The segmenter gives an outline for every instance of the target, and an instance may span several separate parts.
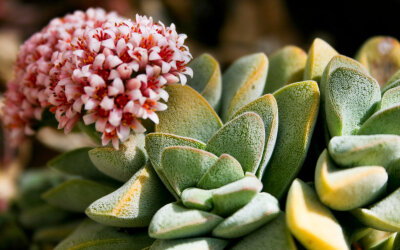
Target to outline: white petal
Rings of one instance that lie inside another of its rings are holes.
[[[107,119],[103,119],[105,118],[101,119],[98,119],[96,122],[95,126],[96,130],[100,132],[104,132],[107,122]]]
[[[134,122],[134,131],[137,133],[144,133],[146,130],[144,126],[139,122],[136,120]]]
[[[127,126],[120,126],[118,130],[117,129],[117,134],[118,136],[121,141],[125,141],[129,136],[130,132],[130,128]]]
[[[96,56],[94,60],[93,65],[94,69],[101,69],[103,68],[103,64],[105,60],[105,56],[104,54],[100,54]]]
[[[115,48],[114,40],[110,38],[111,39],[109,39],[102,41],[101,45],[102,43],[102,47],[103,46],[106,48],[112,49],[116,49]]]
[[[109,96],[105,96],[101,102],[100,105],[103,109],[107,110],[111,110],[114,106],[114,99],[112,98],[107,97]]]
[[[122,116],[122,112],[119,110],[112,110],[110,113],[109,118],[108,120],[110,124],[116,127],[120,125],[121,120]]]
[[[123,62],[122,61],[118,56],[115,56],[109,55],[106,60],[107,60],[108,65],[110,68],[114,68]]]
[[[90,74],[89,80],[88,78],[90,84],[92,85],[90,86],[97,88],[97,87],[101,87],[105,85],[105,82],[103,78],[96,74],[92,74],[91,76]]]
[[[99,53],[101,42],[99,40],[95,39],[90,39],[89,44],[88,46],[90,50],[97,53],[98,51]]]
[[[119,78],[120,76],[118,72],[118,71],[113,69],[113,70],[110,71],[110,74],[108,80],[112,80],[116,78]]]
[[[186,69],[184,73],[188,75],[193,78],[193,71],[190,67],[186,67]]]
[[[98,103],[99,102],[95,100],[91,98],[91,99],[88,100],[85,104],[85,109],[87,110],[91,110],[95,108],[96,106],[97,108]]]
[[[148,118],[152,120],[155,124],[158,124],[159,123],[159,119],[156,113],[155,112],[152,112],[148,113]]]
[[[156,106],[155,104],[155,109],[158,111],[162,111],[166,110],[168,106],[167,105],[163,103],[157,102]]]
[[[96,117],[94,113],[89,113],[83,116],[83,120],[85,124],[86,125],[88,125],[94,123],[96,121]]]
[[[150,61],[159,60],[161,59],[160,55],[156,52],[154,51],[150,53],[149,58]]]
[[[125,106],[123,110],[124,113],[134,113],[134,105],[133,101],[129,101]]]

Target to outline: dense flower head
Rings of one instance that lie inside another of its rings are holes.
[[[102,134],[102,142],[104,146],[111,141],[115,148],[130,135],[131,130],[139,133],[145,130],[139,120],[150,119],[157,124],[159,118],[155,112],[165,110],[168,93],[163,89],[163,85],[180,82],[185,85],[187,75],[192,76],[192,70],[186,66],[192,57],[185,43],[186,35],[177,33],[173,24],[168,27],[160,22],[154,23],[152,18],[137,15],[134,21],[120,17],[113,13],[109,14],[100,9],[90,9],[85,12],[78,11],[63,18],[54,19],[46,28],[32,36],[22,47],[15,68],[15,79],[8,84],[8,90],[6,94],[4,122],[13,135],[13,141],[17,142],[26,134],[32,134],[35,121],[40,120],[44,109],[49,107],[59,123],[59,128],[68,133],[80,119],[87,125],[94,123],[96,130]]]

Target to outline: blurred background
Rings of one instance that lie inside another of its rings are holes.
[[[270,55],[279,48],[289,44],[297,45],[306,51],[315,37],[319,37],[327,41],[340,53],[352,57],[360,46],[367,38],[377,35],[386,35],[400,38],[400,30],[394,26],[398,20],[398,11],[400,7],[400,0],[392,0],[375,2],[338,0],[330,2],[315,0],[306,1],[286,0],[51,0],[0,0],[0,98],[5,89],[6,83],[12,78],[13,66],[20,44],[47,24],[52,18],[64,15],[78,9],[84,10],[90,7],[101,7],[109,11],[113,10],[126,17],[134,18],[136,13],[152,16],[156,20],[161,20],[164,24],[175,23],[179,32],[188,34],[187,43],[194,57],[206,52],[210,53],[220,61],[223,70],[234,60],[243,55],[260,51]],[[53,131],[41,131],[32,142],[21,146],[17,152],[11,151],[0,129],[0,211],[7,207],[6,200],[15,194],[14,183],[23,166],[38,167],[43,165],[60,151],[65,151],[80,145],[91,145],[90,140],[79,135],[66,137]]]

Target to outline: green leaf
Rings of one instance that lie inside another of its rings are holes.
[[[144,138],[144,134],[135,134],[130,136],[127,140],[120,145],[120,149],[118,151],[112,147],[101,147],[95,148],[89,151],[89,156],[94,165],[102,172],[107,175],[117,180],[124,182],[130,179],[139,169],[145,165],[148,159],[147,154],[144,148],[145,143]]]
[[[236,238],[241,237],[248,234],[258,228],[267,223],[273,219],[278,215],[279,211],[279,205],[278,200],[274,197],[267,193],[258,193],[251,201],[242,208],[237,211],[218,225],[212,232],[213,236],[224,238]]]
[[[64,173],[83,177],[84,178],[95,180],[108,180],[110,179],[96,168],[93,164],[89,157],[88,153],[92,148],[88,147],[84,147],[67,152],[59,155],[48,162],[47,165],[52,168],[56,169]]]
[[[368,235],[367,235],[362,239],[360,241],[360,245],[364,248],[362,249],[375,250],[388,250],[397,249],[392,247],[396,236],[396,233],[380,231],[378,230],[371,230]]]
[[[379,111],[374,114],[363,124],[358,132],[359,135],[383,134],[389,134],[400,135],[400,104],[387,109]]]
[[[396,159],[398,160],[392,162],[392,163],[387,166],[386,170],[388,174],[389,178],[388,183],[388,188],[387,186],[388,192],[392,192],[398,188],[400,187],[400,159]]]
[[[169,94],[168,109],[158,113],[159,119],[159,124],[156,125],[155,131],[158,132],[168,133],[191,138],[206,142],[222,125],[222,123],[219,117],[205,99],[198,93],[188,86],[183,86],[174,84],[172,85],[168,85],[165,89]]]
[[[16,200],[17,204],[20,209],[31,208],[44,203],[41,197],[41,194],[51,188],[61,183],[67,179],[65,175],[53,169],[45,168],[38,168],[36,169],[29,169],[23,172],[19,178],[18,187],[18,199]]]
[[[384,85],[387,81],[394,73],[400,69],[400,44],[395,38],[389,37],[380,36],[376,36],[369,39],[364,43],[357,53],[356,58],[362,64],[367,68],[371,75],[373,77],[379,82],[380,86]]]
[[[217,162],[218,158],[214,155],[206,151],[186,146],[172,146],[167,148],[163,151],[162,158],[162,167],[169,182],[172,187],[179,196],[183,190],[190,187],[195,187],[201,178],[213,164]]]
[[[233,63],[223,74],[223,87],[222,110],[222,117],[224,121],[228,121],[236,111],[245,105],[256,99],[262,95],[264,88],[268,71],[268,59],[264,53],[257,53],[240,58]]]
[[[207,190],[196,188],[187,188],[182,192],[181,199],[184,206],[188,208],[198,209],[202,210],[207,211],[211,210],[213,206],[212,199],[213,190]]]
[[[346,169],[338,169],[329,158],[327,150],[324,151],[318,160],[315,172],[315,186],[318,196],[322,203],[335,210],[344,211],[364,206],[364,205],[368,204],[385,192],[388,176],[384,168],[379,166],[363,166]]]
[[[260,116],[253,112],[247,112],[235,118],[226,124],[209,140],[206,146],[206,150],[213,153],[218,156],[219,156],[225,153],[234,157],[240,164],[245,172],[249,172],[256,173],[262,158],[263,154],[265,139],[265,133],[263,121]]]
[[[102,225],[94,222],[90,220],[86,220],[69,236],[56,246],[55,250],[77,250],[81,249],[90,250],[99,250],[104,249],[123,250],[127,249],[136,250],[140,250],[151,245],[154,240],[149,237],[145,231],[136,231],[132,234],[125,233],[115,228]]]
[[[98,199],[116,190],[112,187],[98,183],[93,181],[81,179],[73,179],[65,182],[53,188],[42,194],[42,198],[48,203],[54,206],[68,211],[77,212],[84,212],[87,207],[93,202]]]
[[[289,231],[286,225],[285,215],[283,212],[279,212],[278,216],[270,222],[248,235],[244,237],[234,246],[233,246],[232,250],[239,250],[260,249],[264,249],[267,245],[270,249],[283,250],[296,250],[297,248],[294,241],[292,236]]]
[[[242,168],[240,164],[236,159],[231,156],[227,154],[222,154],[216,162],[209,169],[203,176],[200,180],[197,185],[199,188],[206,189],[214,189],[238,180],[244,177],[244,173]]]
[[[321,104],[324,102],[325,98],[326,90],[326,86],[328,81],[331,76],[332,72],[341,67],[342,68],[349,68],[369,76],[369,73],[365,67],[354,59],[341,55],[335,55],[330,61],[326,67],[323,73],[320,83],[321,100]]]
[[[245,177],[240,180],[231,183],[214,190],[213,195],[213,200],[214,208],[213,212],[217,214],[222,216],[226,216],[230,215],[238,210],[244,206],[251,201],[262,188],[262,184],[254,175],[247,173]]]
[[[214,214],[203,211],[194,209],[185,208],[175,203],[170,203],[161,208],[154,216],[149,227],[149,235],[154,238],[161,239],[172,239],[199,236],[211,232],[213,228],[221,222],[224,219]]]
[[[188,79],[187,85],[191,86],[194,89],[202,95],[215,110],[218,110],[220,104],[222,92],[222,80],[220,68],[219,64],[214,57],[209,54],[203,54],[193,60],[189,63],[189,67],[193,70],[193,78]]]
[[[262,181],[264,185],[264,191],[267,192],[280,199],[288,189],[290,184],[297,174],[302,166],[307,153],[314,127],[317,118],[319,105],[319,92],[317,83],[313,81],[306,81],[292,84],[284,87],[274,93],[278,106],[279,123],[277,140],[275,145],[275,149],[263,175]]]
[[[381,87],[381,90],[382,94],[383,94],[390,89],[400,86],[400,70],[399,70],[394,74],[393,74],[389,80]]]
[[[179,197],[169,183],[165,175],[165,173],[161,165],[162,152],[166,147],[173,146],[189,146],[195,148],[201,149],[205,149],[205,144],[202,142],[195,139],[164,133],[152,133],[147,135],[145,141],[146,141],[145,146],[151,162],[155,170],[162,181],[169,191],[178,199]]]
[[[338,55],[337,51],[330,46],[330,45],[320,38],[316,38],[313,42],[308,52],[308,55],[304,72],[303,80],[312,80],[320,82],[323,72],[325,68],[334,55]]]
[[[381,98],[379,85],[374,79],[370,77],[352,69],[339,67],[332,73],[328,80],[326,87],[325,109],[326,119],[331,136],[347,135],[356,134],[363,122],[372,115]]]
[[[121,187],[115,191],[93,202],[86,210],[86,214],[92,219],[100,223],[111,226],[122,227],[146,227],[157,210],[172,199],[158,178],[151,165],[148,164],[142,168],[127,182]]]
[[[52,226],[47,227],[38,229],[34,232],[33,237],[34,242],[53,243],[57,243],[61,241],[71,234],[79,225],[82,221],[74,221],[72,222],[68,222],[64,224]]]
[[[225,248],[228,243],[228,241],[220,239],[205,237],[201,237],[197,238],[180,239],[172,240],[156,240],[150,248],[150,250],[186,250],[190,249],[201,250],[221,250],[225,249]]]
[[[71,216],[71,214],[67,212],[47,204],[43,204],[35,207],[24,209],[19,215],[19,220],[24,227],[29,228],[39,228],[57,224],[64,221],[68,220]]]
[[[387,167],[391,162],[400,158],[400,136],[392,135],[379,135],[373,135],[343,136],[335,137],[331,139],[328,146],[329,154],[335,162],[341,166],[345,167],[373,165]]]
[[[289,191],[286,203],[286,217],[287,225],[292,234],[308,249],[350,249],[347,243],[343,230],[329,209],[320,202],[317,195],[313,189],[299,179],[295,179],[292,184]]]
[[[390,89],[383,94],[382,99],[380,105],[380,110],[388,109],[389,108],[400,105],[400,86]]]
[[[352,211],[352,214],[357,218],[363,223],[368,226],[378,230],[389,231],[393,232],[400,231],[400,210],[398,209],[400,206],[400,188],[382,200],[372,205],[367,208],[359,208]]]
[[[303,77],[305,65],[307,60],[307,55],[301,48],[294,46],[286,46],[276,52],[270,57],[267,81],[264,89],[264,93],[272,93],[287,84],[295,82],[301,81]]]
[[[268,163],[272,155],[275,145],[278,132],[278,107],[275,99],[273,95],[269,94],[263,96],[248,104],[239,110],[234,116],[235,117],[246,112],[253,112],[259,115],[263,121],[265,132],[265,140],[263,156],[256,173],[257,177],[261,178]]]

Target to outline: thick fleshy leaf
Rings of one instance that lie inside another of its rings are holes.
[[[203,54],[190,62],[189,66],[193,71],[193,78],[188,79],[187,85],[191,86],[193,88],[202,95],[215,110],[217,110],[220,104],[222,91],[222,79],[219,64],[214,57],[209,54]]]
[[[54,225],[66,221],[71,217],[70,213],[60,209],[47,204],[43,204],[32,208],[24,209],[19,215],[19,220],[24,227],[29,228],[39,228]]]
[[[387,109],[379,111],[374,114],[363,124],[358,132],[359,135],[383,134],[391,134],[400,135],[400,104]]]
[[[400,159],[396,159],[398,160],[392,162],[392,163],[387,166],[386,170],[388,174],[389,178],[388,185],[387,190],[388,188],[388,192],[392,192],[398,188],[400,187]]]
[[[51,188],[63,182],[67,179],[67,176],[58,171],[48,168],[37,168],[31,169],[25,171],[20,175],[18,183],[18,198],[16,202],[18,206],[21,210],[27,208],[32,208],[39,205],[43,204],[43,199],[41,198],[41,194]]]
[[[362,73],[366,75],[369,75],[369,73],[365,67],[354,59],[341,55],[335,55],[330,61],[326,67],[323,73],[320,84],[321,101],[321,105],[323,101],[324,103],[325,97],[326,87],[328,80],[332,73],[333,72],[340,67],[353,69]]]
[[[223,74],[223,86],[222,109],[221,111],[223,120],[228,121],[233,114],[242,107],[261,96],[263,92],[268,71],[268,59],[264,53],[257,53],[240,58],[233,63]]]
[[[203,211],[194,209],[190,209],[183,207],[176,203],[170,203],[161,208],[154,216],[149,226],[149,235],[154,238],[161,239],[172,239],[199,236],[211,232],[214,227],[220,223],[224,219],[216,215]]]
[[[240,180],[226,185],[215,190],[214,190],[213,194],[214,212],[222,216],[226,216],[230,215],[238,210],[244,206],[251,201],[262,188],[262,184],[254,175],[250,174],[246,174],[246,176]]]
[[[169,133],[181,136],[193,138],[205,142],[223,125],[219,117],[205,99],[191,87],[173,84],[168,86],[164,89],[169,93],[168,109],[158,113],[159,120],[159,124],[156,125],[155,130],[157,132]]]
[[[186,146],[172,146],[165,149],[162,154],[162,167],[167,178],[170,184],[175,191],[179,196],[184,189],[191,187],[195,187],[203,175],[208,171],[211,166],[217,162],[218,157],[206,151]]]
[[[151,162],[158,175],[170,192],[177,198],[179,197],[169,183],[166,177],[163,169],[161,165],[161,159],[163,150],[167,147],[172,146],[189,146],[195,148],[201,149],[205,149],[206,145],[202,142],[191,138],[178,136],[176,135],[164,133],[153,133],[146,135],[145,143],[145,147],[149,156]]]
[[[144,134],[132,134],[128,139],[128,140],[122,143],[119,150],[115,150],[113,147],[101,147],[95,148],[89,151],[89,156],[94,165],[102,172],[107,175],[117,180],[124,182],[128,180],[146,163],[148,159],[147,154],[144,148],[145,141],[144,140]]]
[[[213,190],[207,190],[196,188],[188,188],[183,191],[181,196],[181,200],[184,206],[188,208],[198,209],[207,211],[211,210],[213,206],[212,199]]]
[[[352,211],[353,215],[357,217],[363,223],[368,226],[379,230],[395,232],[400,230],[400,209],[399,211],[400,203],[400,188],[382,200],[372,205],[368,208],[359,208]]]
[[[225,249],[225,248],[228,243],[228,241],[220,239],[207,237],[197,238],[180,239],[170,240],[156,240],[150,248],[149,250],[186,250],[190,249],[201,250],[221,250]]]
[[[240,164],[245,172],[249,172],[256,173],[262,158],[263,154],[265,139],[265,133],[263,121],[260,116],[253,112],[247,112],[239,116],[238,116],[223,126],[208,142],[206,146],[206,150],[213,153],[218,156],[219,156],[225,153],[234,157]]]
[[[279,204],[277,199],[271,195],[267,193],[262,192],[257,194],[249,203],[242,208],[237,211],[218,225],[212,232],[214,236],[224,238],[237,238],[246,235],[251,232],[272,220],[278,215],[279,211]]]
[[[313,42],[309,50],[303,77],[304,80],[312,80],[320,82],[324,69],[332,58],[333,57],[338,54],[336,50],[323,40],[318,38],[316,38]]]
[[[303,79],[304,70],[307,59],[307,55],[305,51],[298,47],[294,46],[286,46],[279,50],[270,56],[269,65],[268,75],[266,83],[264,90],[264,93],[272,93],[287,84],[300,81]]]
[[[48,167],[54,168],[64,173],[75,175],[90,179],[97,180],[104,180],[111,179],[105,175],[96,168],[92,162],[89,157],[89,151],[93,148],[87,147],[83,147],[85,148],[81,148],[66,152],[54,158],[47,163]]]
[[[344,212],[334,211],[334,215],[336,219],[337,219],[343,230],[347,238],[349,243],[355,242],[358,241],[364,237],[374,229],[368,227],[363,224],[358,220],[350,213],[346,211]]]
[[[81,223],[81,221],[74,221],[72,222],[66,222],[68,223],[58,225],[41,228],[35,231],[33,235],[33,241],[35,242],[50,243],[57,243],[63,240],[73,232]]]
[[[397,248],[392,248],[396,235],[396,233],[382,231],[376,230],[371,230],[365,237],[360,240],[360,245],[364,248],[362,249],[375,250],[393,250]]]
[[[289,231],[286,224],[285,214],[281,211],[276,218],[262,227],[248,235],[244,237],[234,246],[233,246],[232,250],[239,250],[260,249],[264,249],[267,245],[270,249],[283,250],[296,250],[297,248],[294,241],[292,236]]]
[[[107,225],[121,227],[144,227],[148,225],[152,217],[158,209],[172,199],[172,198],[162,184],[151,165],[148,164],[142,168],[127,182],[121,187],[115,191],[93,202],[86,210],[86,214],[92,219],[100,223]]]
[[[93,202],[98,199],[114,191],[115,188],[102,184],[93,181],[81,179],[73,179],[65,182],[43,193],[42,198],[48,203],[54,206],[68,211],[79,212],[84,212],[87,207]]]
[[[387,81],[394,73],[400,69],[400,43],[396,39],[391,37],[377,36],[369,39],[364,43],[357,53],[356,58],[362,64],[366,67],[372,76],[379,82],[380,86],[387,82]]]
[[[329,209],[320,202],[317,195],[312,188],[297,178],[292,184],[289,191],[286,203],[286,219],[288,227],[292,233],[306,248],[311,250],[328,249],[350,249],[346,242],[345,236],[341,227]]]
[[[381,87],[381,90],[382,94],[383,94],[390,89],[400,86],[400,70],[399,70],[394,74],[393,74],[391,78]]]
[[[136,231],[131,234],[123,232],[117,228],[109,227],[96,223],[88,219],[81,224],[73,233],[56,246],[55,250],[79,249],[92,250],[108,249],[123,250],[127,249],[136,250],[140,250],[151,245],[154,240],[149,237],[145,231]]]
[[[383,110],[392,107],[400,105],[400,86],[398,86],[387,91],[383,94],[382,99],[380,105],[380,110]]]
[[[275,99],[273,95],[268,94],[259,98],[240,109],[234,116],[235,117],[246,112],[253,112],[259,115],[263,121],[264,125],[265,133],[265,139],[263,156],[256,173],[257,177],[261,178],[268,163],[272,155],[275,145],[278,132],[278,107]]]
[[[347,169],[338,169],[331,160],[328,155],[327,149],[325,150],[318,160],[315,172],[315,187],[320,200],[329,207],[335,210],[344,211],[349,210],[363,206],[371,202],[386,190],[386,183],[388,179],[388,176],[384,168],[380,166],[367,166],[355,167]]]
[[[317,118],[319,105],[319,92],[317,83],[313,81],[306,81],[291,84],[282,88],[274,93],[278,106],[279,123],[277,140],[275,145],[275,149],[263,175],[262,181],[264,185],[264,191],[267,192],[280,199],[288,189],[290,184],[297,174],[302,166],[307,153],[314,127]]]
[[[203,176],[200,180],[197,185],[199,188],[206,189],[214,189],[238,180],[244,177],[244,173],[242,168],[240,164],[236,159],[231,156],[227,154],[222,154],[214,165],[212,165],[209,169]]]
[[[362,124],[368,117],[372,115],[381,98],[380,89],[376,80],[358,71],[347,68],[340,67],[331,73],[331,74],[326,85],[325,112],[326,120],[329,130],[331,136],[335,136],[356,134]]]
[[[400,158],[400,136],[392,135],[379,135],[340,136],[332,138],[328,145],[329,154],[336,163],[341,166],[346,167],[374,165],[386,167],[392,162]]]

